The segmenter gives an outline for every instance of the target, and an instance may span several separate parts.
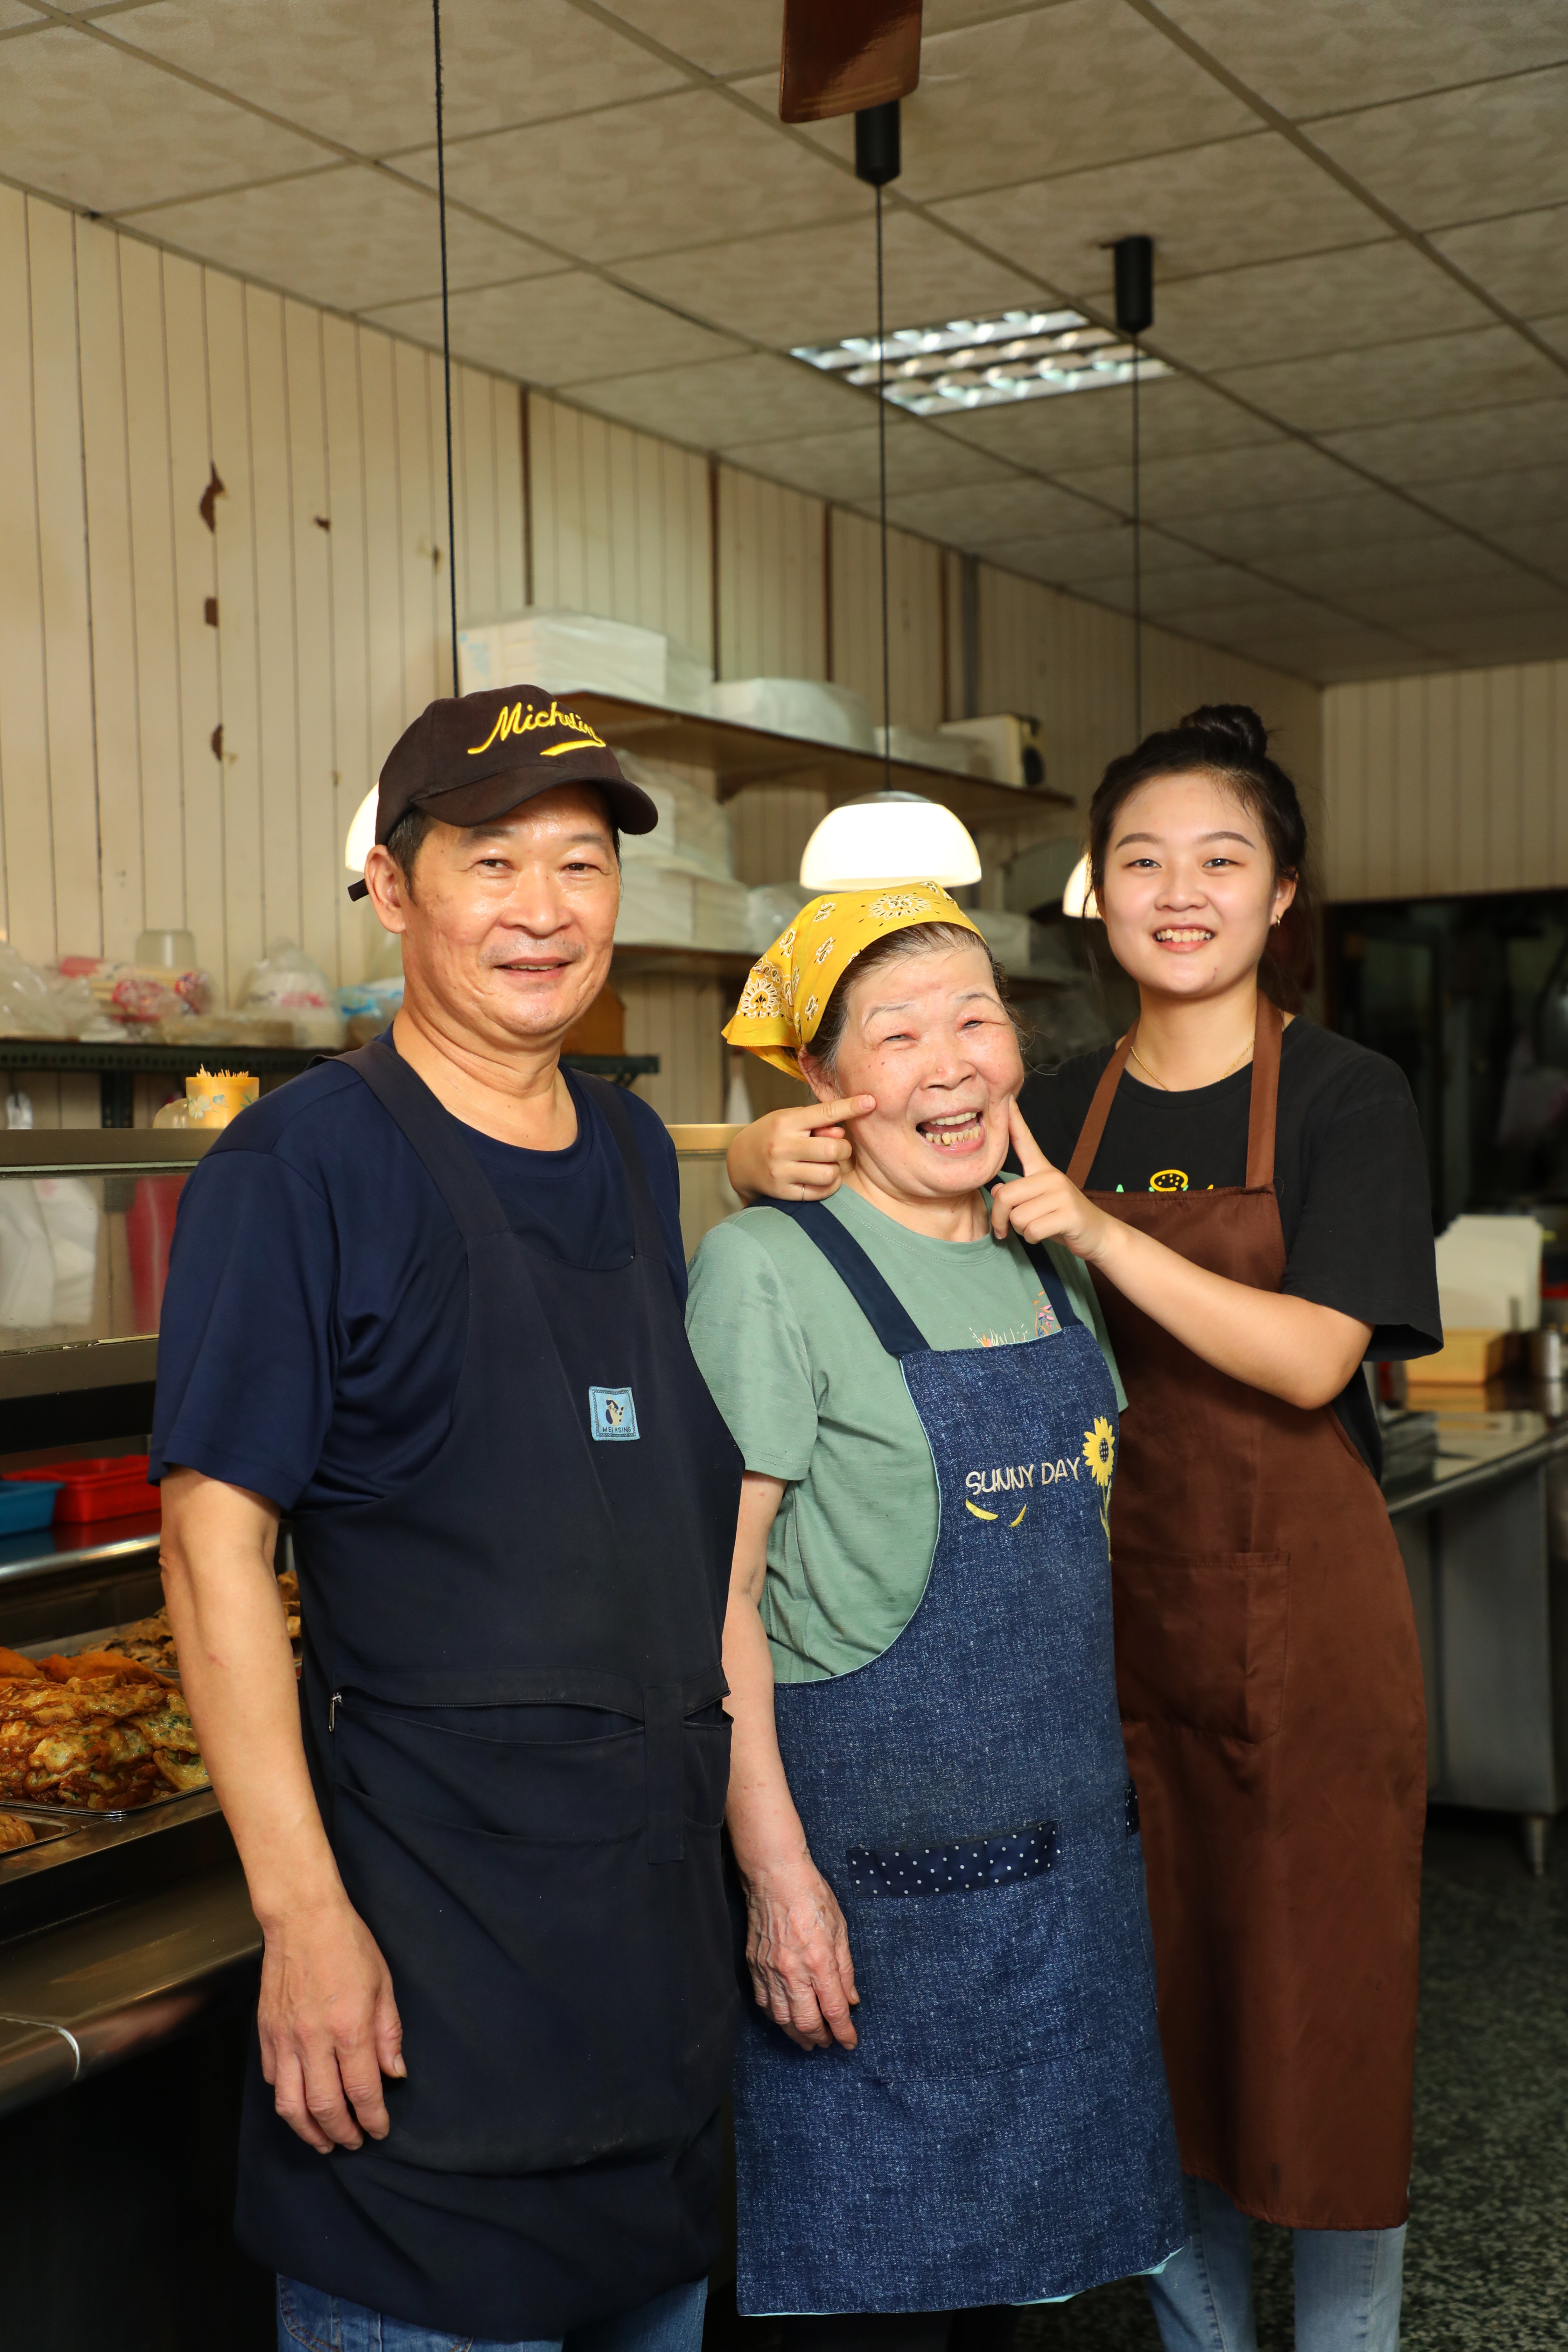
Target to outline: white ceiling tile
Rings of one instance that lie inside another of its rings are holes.
[[[9,178],[100,214],[256,178],[306,170],[327,160],[318,143],[268,123],[72,27],[58,26],[5,45],[0,80],[0,150]]]
[[[1451,621],[1434,621],[1424,625],[1421,635],[1430,644],[1470,667],[1568,657],[1568,610],[1562,611],[1475,616]]]
[[[1389,540],[1351,541],[1338,545],[1307,549],[1277,549],[1259,559],[1273,574],[1306,591],[1339,603],[1369,591],[1436,583],[1476,583],[1510,575],[1513,569],[1501,554],[1486,550],[1463,534],[1449,532]]]
[[[620,263],[617,274],[677,306],[756,340],[784,348],[875,331],[876,309],[874,229],[868,214],[854,219]],[[886,316],[889,325],[915,325],[1039,300],[1038,288],[1007,266],[989,261],[918,215],[896,211],[886,218],[884,244]]]
[[[800,363],[769,354],[748,354],[693,366],[679,366],[574,385],[574,397],[586,405],[679,442],[703,449],[727,449],[797,430],[804,434],[831,432],[859,415],[858,396]]]
[[[610,0],[610,13],[710,75],[725,77],[772,70],[776,79],[782,49],[782,0]]]
[[[943,421],[943,429],[954,437],[1047,474],[1074,467],[1117,461],[1131,450],[1132,395],[1129,387],[1047,397],[981,410]],[[1145,458],[1270,442],[1279,437],[1274,426],[1250,415],[1236,402],[1188,377],[1174,374],[1148,381],[1140,390],[1140,441]]]
[[[1341,116],[1312,125],[1312,140],[1405,219],[1421,229],[1531,208],[1568,196],[1568,65]]]
[[[1489,530],[1488,536],[1494,544],[1508,551],[1523,562],[1568,584],[1568,532],[1561,518],[1545,522],[1514,525]]]
[[[388,5],[388,0],[155,0],[155,4],[110,19],[116,37],[362,154],[378,154],[420,145],[434,136],[434,68],[429,7]],[[681,86],[681,72],[561,0],[444,0],[442,16],[444,123],[447,142],[499,126],[569,116]]]
[[[1447,536],[1444,524],[1394,494],[1369,486],[1304,501],[1188,515],[1180,523],[1181,533],[1218,552],[1258,563],[1264,569],[1278,568],[1278,558],[1285,550],[1329,550]]]
[[[427,194],[364,166],[351,163],[285,181],[275,181],[138,214],[136,224],[163,243],[332,308],[358,310],[440,291],[440,259],[437,208]],[[560,270],[559,260],[520,238],[453,210],[447,217],[450,282],[454,290]]]
[[[1279,612],[1290,618],[1308,609],[1299,593],[1290,588],[1227,564],[1203,562],[1189,551],[1184,564],[1158,567],[1144,575],[1142,590],[1145,617],[1182,626],[1188,615],[1196,625],[1212,613],[1227,615],[1236,610]],[[1121,609],[1131,611],[1134,601],[1131,573],[1100,581],[1097,593]]]
[[[1559,205],[1489,219],[1436,232],[1431,242],[1498,300],[1524,319],[1568,307],[1568,206]]]
[[[902,103],[902,193],[922,202],[1167,150],[1173,144],[1216,139],[1256,127],[1256,116],[1120,0],[1057,0],[1057,5],[1012,10],[959,29],[925,35],[919,89]],[[805,128],[813,142],[841,157],[853,154],[853,121],[841,118]],[[771,110],[776,104],[776,82],[762,79],[736,86]]]
[[[732,446],[728,454],[738,465],[839,503],[858,505],[877,496],[879,478],[878,436],[874,421],[847,431],[808,435]],[[887,438],[888,479],[890,495],[922,488],[1011,479],[1011,469],[994,457],[909,420],[889,416]]]
[[[1568,357],[1568,310],[1554,315],[1536,320],[1531,322],[1535,331],[1552,347]]]
[[[1515,471],[1428,484],[1422,492],[1426,502],[1472,528],[1490,534],[1494,527],[1522,527],[1558,519],[1564,556],[1568,558],[1568,460],[1554,465],[1525,466]]]
[[[1295,117],[1373,102],[1552,63],[1568,54],[1568,5],[1557,0],[1290,0],[1290,5],[1259,5],[1258,0],[1162,0],[1165,14],[1279,110]]]
[[[1131,577],[1131,528],[1127,521],[1115,521],[1083,530],[1075,529],[990,542],[975,550],[985,559],[1060,585]],[[1152,528],[1142,532],[1142,565],[1145,574],[1192,563],[1192,551]]]
[[[962,197],[936,207],[937,214],[1005,257],[1040,274],[1063,292],[1110,305],[1113,268],[1110,242],[1128,234],[1148,234],[1155,239],[1156,321],[1164,281],[1244,264],[1384,238],[1387,227],[1366,206],[1279,135],[1257,131],[1253,135]]]
[[[1568,395],[1556,400],[1489,408],[1426,421],[1366,427],[1325,436],[1326,444],[1384,479],[1415,486],[1450,478],[1468,478],[1489,470],[1506,471],[1568,457]]]
[[[713,240],[716,229],[740,237],[811,222],[865,215],[871,194],[813,151],[751,116],[714,90],[688,90],[617,108],[601,116],[556,120],[468,140],[447,150],[447,193],[508,225],[585,257],[604,260]],[[434,185],[437,161],[432,148],[405,158],[401,168]]]
[[[1342,491],[1347,477],[1331,460],[1300,442],[1283,440],[1268,446],[1146,462],[1142,470],[1142,510],[1151,517],[1171,520],[1238,508],[1285,502]],[[1131,503],[1129,465],[1066,471],[1059,477],[1067,485],[1125,512]]]
[[[965,548],[1006,538],[1037,536],[1058,528],[1080,529],[1092,520],[1092,510],[1067,491],[1016,475],[1010,478],[986,485],[923,489],[889,499],[889,517],[901,527]]]
[[[19,26],[36,30],[49,20],[39,16],[36,10],[25,4],[25,0],[0,0],[0,32]]]
[[[1402,337],[1490,325],[1494,315],[1415,248],[1398,239],[1377,244],[1230,270],[1181,281],[1163,289],[1149,344],[1159,354],[1206,371],[1373,345],[1387,340],[1393,323]]]
[[[1380,589],[1349,588],[1337,601],[1374,625],[1424,635],[1433,623],[1490,623],[1510,615],[1557,615],[1568,626],[1568,590],[1520,568],[1483,581],[1431,581]]]
[[[536,385],[557,387],[583,375],[607,373],[635,357],[654,367],[673,367],[731,349],[721,338],[584,273],[572,272],[454,295],[449,305],[453,350],[467,360]],[[384,306],[365,314],[391,331],[436,346],[442,339],[439,297]]]
[[[1564,383],[1563,373],[1510,327],[1493,326],[1453,335],[1401,341],[1358,351],[1223,370],[1214,380],[1279,420],[1303,430],[1323,433],[1394,419],[1408,420],[1487,405],[1552,397]]]

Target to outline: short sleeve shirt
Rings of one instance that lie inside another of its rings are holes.
[[[939,1487],[927,1441],[896,1359],[889,1355],[830,1262],[790,1216],[759,1205],[708,1234],[693,1260],[687,1331],[697,1360],[749,1470],[783,1480],[786,1488],[770,1535],[762,1614],[779,1682],[809,1682],[851,1672],[885,1652],[914,1614],[926,1583],[939,1528]],[[1034,1266],[1016,1237],[953,1244],[910,1232],[847,1187],[826,1203],[872,1259],[930,1344],[939,1350],[1006,1345],[1047,1336],[1058,1328]],[[1095,1295],[1078,1260],[1053,1248],[1051,1255],[1079,1316],[1095,1333],[1116,1378]]]
[[[466,1247],[439,1192],[399,1127],[353,1070],[325,1063],[261,1098],[195,1169],[182,1193],[162,1315],[151,1475],[179,1465],[265,1496],[284,1509],[363,1503],[395,1492],[431,1461],[447,1435],[466,1345],[466,1315],[451,1309],[466,1294]],[[451,1120],[495,1190],[512,1229],[538,1249],[569,1265],[595,1269],[625,1265],[633,1256],[631,1199],[619,1150],[590,1091],[566,1071],[579,1126],[574,1144],[556,1153],[513,1147]],[[679,1175],[669,1134],[649,1107],[627,1097],[679,1303],[687,1279],[679,1223]]]
[[[1283,1034],[1277,1117],[1275,1182],[1288,1260],[1281,1289],[1373,1326],[1369,1359],[1396,1360],[1434,1353],[1442,1344],[1427,1168],[1416,1110],[1407,1081],[1394,1062],[1300,1017]],[[1086,1187],[1092,1191],[1194,1190],[1245,1183],[1251,1072],[1247,1066],[1211,1087],[1169,1094],[1123,1073]],[[1070,1060],[1053,1076],[1030,1077],[1020,1094],[1020,1108],[1047,1159],[1068,1167],[1111,1048]],[[1374,1409],[1359,1369],[1334,1406],[1347,1432],[1374,1472],[1381,1470],[1381,1444]]]

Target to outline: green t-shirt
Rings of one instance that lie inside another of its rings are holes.
[[[882,1654],[909,1622],[924,1591],[939,1528],[939,1487],[927,1441],[897,1360],[887,1353],[830,1262],[789,1216],[757,1206],[709,1231],[692,1262],[687,1323],[693,1353],[749,1469],[786,1482],[770,1537],[762,1614],[780,1683],[809,1682],[851,1672]],[[1026,1342],[1057,1328],[1036,1272],[1017,1238],[946,1244],[911,1232],[843,1186],[826,1204],[861,1244],[934,1349],[959,1349]],[[1076,1308],[1095,1331],[1122,1404],[1124,1400],[1091,1283],[1079,1260],[1054,1245],[1050,1253]]]

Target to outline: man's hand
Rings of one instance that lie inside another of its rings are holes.
[[[401,2026],[386,1962],[363,1922],[344,1896],[318,1909],[286,1918],[267,1930],[258,2011],[262,2066],[279,2115],[308,2145],[325,2155],[334,2147],[358,2148],[366,2136],[381,2140],[390,2129],[382,2077],[405,2077]]]
[[[1058,1240],[1081,1259],[1095,1260],[1115,1223],[1093,1204],[1042,1153],[1014,1100],[1009,1107],[1009,1135],[1023,1174],[1018,1178],[993,1187],[992,1228],[999,1240],[1011,1229],[1031,1244]]]
[[[876,1097],[864,1095],[817,1104],[792,1107],[763,1115],[743,1129],[730,1144],[726,1165],[731,1184],[745,1200],[824,1200],[838,1189],[842,1171],[850,1162],[853,1150],[840,1122],[867,1115],[876,1108]]]
[[[858,2039],[849,2011],[858,2002],[846,1924],[832,1890],[806,1854],[796,1864],[746,1879],[748,1926],[746,1956],[757,2002],[800,2048],[819,2050],[834,2043],[853,2050]]]

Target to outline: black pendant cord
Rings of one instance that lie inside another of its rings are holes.
[[[456,577],[455,499],[447,215],[445,182],[443,89],[440,0],[433,0],[436,117],[445,397],[447,494],[448,530],[448,572],[453,694],[459,693],[458,604]]]
[[[1131,412],[1132,417],[1132,506],[1134,729],[1134,741],[1142,740],[1142,635],[1141,521],[1140,373],[1140,345],[1136,334],[1132,339]]]
[[[886,433],[884,281],[883,258],[883,191],[879,184],[876,192],[877,324],[880,572],[884,789],[891,789],[890,762],[890,675]]]

